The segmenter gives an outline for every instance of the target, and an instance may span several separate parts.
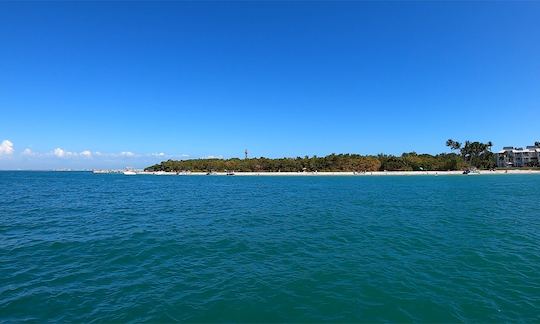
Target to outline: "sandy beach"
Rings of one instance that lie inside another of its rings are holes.
[[[234,176],[436,176],[459,175],[463,175],[463,171],[377,171],[375,172],[234,172]],[[157,172],[153,172],[137,171],[136,175],[158,175],[191,176],[199,176],[203,175],[214,176],[227,176],[227,172],[213,172],[212,174],[208,174],[205,172],[165,172],[161,171]],[[540,170],[496,170],[492,171],[486,170],[482,170],[477,173],[472,173],[468,175],[501,175],[524,174],[540,174]],[[104,174],[108,172],[100,172]]]

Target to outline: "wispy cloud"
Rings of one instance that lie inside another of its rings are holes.
[[[61,148],[56,148],[52,153],[55,157],[62,158],[76,158],[74,157],[90,158],[94,155],[93,154],[90,150],[85,150],[81,152],[74,152],[65,150]]]
[[[11,141],[7,140],[3,140],[0,144],[0,156],[8,155],[12,155],[14,151],[14,145]]]
[[[36,156],[36,153],[31,150],[30,148],[27,148],[23,150],[21,154],[24,156],[28,156],[28,157],[32,156]]]
[[[28,160],[33,159],[39,160],[54,159],[66,161],[71,160],[91,160],[97,163],[101,161],[121,161],[125,160],[136,161],[154,161],[162,159],[182,159],[189,158],[191,155],[183,154],[168,154],[164,152],[144,153],[138,153],[130,151],[112,152],[108,152],[85,150],[78,152],[65,149],[61,147],[56,147],[54,150],[46,152],[35,151],[30,148],[26,148],[18,155]],[[12,155],[14,151],[14,147],[12,142],[8,140],[4,140],[0,145],[0,156]],[[209,156],[205,158],[219,158],[222,156]]]
[[[128,151],[128,150],[113,152],[95,151],[88,149],[77,151],[60,146],[53,149],[39,151],[39,149],[27,147],[22,150],[15,150],[12,142],[6,139],[0,142],[0,168],[20,168],[43,169],[65,168],[82,169],[109,168],[124,168],[129,165],[129,166],[141,168],[164,160],[173,159],[179,160],[189,158],[189,155],[177,153],[173,154],[159,151],[144,152]]]
[[[59,158],[63,158],[72,157],[76,155],[75,153],[67,151],[61,148],[57,148],[53,150],[53,155]]]
[[[70,159],[84,158],[85,159],[138,159],[145,160],[152,159],[159,159],[174,158],[178,159],[187,158],[191,156],[187,154],[169,154],[164,152],[142,153],[137,153],[132,151],[108,152],[85,150],[78,152],[65,149],[61,147],[56,147],[54,150],[46,152],[35,151],[30,148],[26,148],[20,152],[20,156],[23,156],[27,158],[47,158]],[[12,155],[14,151],[14,146],[12,142],[8,140],[3,140],[0,145],[0,155]],[[221,158],[221,156],[215,156],[211,155],[204,158]]]
[[[120,156],[125,157],[134,157],[135,155],[135,153],[128,151],[123,151],[125,152],[121,152],[120,155]]]

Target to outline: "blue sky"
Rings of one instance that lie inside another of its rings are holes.
[[[431,153],[446,152],[445,139],[493,141],[496,149],[504,145],[524,146],[540,139],[536,122],[540,108],[540,8],[539,2],[277,2],[0,2],[0,168],[54,168],[141,167],[166,158],[228,157],[241,156],[246,147],[253,156],[279,157],[344,153],[376,154],[382,152],[396,154],[412,151]]]

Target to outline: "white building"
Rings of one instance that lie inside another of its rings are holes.
[[[497,167],[528,167],[539,166],[540,158],[540,147],[536,146],[527,146],[525,149],[523,148],[505,147],[500,151],[496,154],[497,162]]]

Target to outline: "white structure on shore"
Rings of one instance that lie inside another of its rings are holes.
[[[540,160],[540,146],[528,146],[525,148],[503,147],[503,150],[496,153],[497,165],[499,167],[530,167],[539,166]]]

